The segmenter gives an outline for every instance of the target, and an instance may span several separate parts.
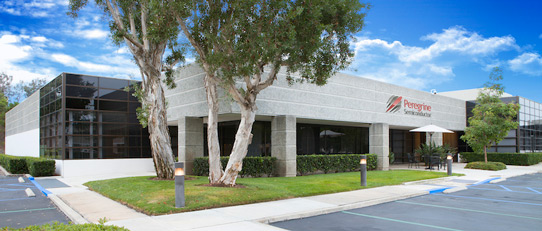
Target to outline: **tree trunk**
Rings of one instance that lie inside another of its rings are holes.
[[[487,155],[487,148],[488,147],[484,146],[484,159],[486,164],[488,162]]]
[[[217,90],[217,84],[213,81],[209,75],[206,75],[205,80],[205,85],[207,97],[207,101],[209,112],[208,111],[207,134],[208,149],[209,159],[209,180],[210,184],[215,184],[220,183],[220,180],[223,174],[222,166],[220,160],[220,150],[218,136],[218,112],[219,108]]]
[[[235,185],[235,182],[238,175],[242,168],[242,162],[243,158],[247,155],[248,146],[251,141],[252,136],[251,132],[253,124],[255,120],[255,111],[252,109],[255,107],[248,107],[239,105],[241,106],[241,121],[238,130],[236,134],[234,145],[226,168],[223,176],[221,179],[221,183],[231,186]]]
[[[152,155],[156,172],[158,178],[169,179],[174,179],[174,161],[171,146],[171,140],[167,124],[165,97],[160,81],[160,78],[156,77],[157,78],[149,78],[147,83],[151,86],[146,86],[145,97],[145,104],[148,105],[149,112],[148,124],[148,128],[150,136]]]

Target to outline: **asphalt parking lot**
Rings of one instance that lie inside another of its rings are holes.
[[[510,178],[500,183],[471,186],[466,190],[448,194],[438,193],[411,198],[358,209],[351,210],[307,218],[274,223],[271,225],[290,230],[429,230],[512,230],[516,231],[525,230],[542,230],[542,174],[533,174]]]
[[[42,193],[28,178],[24,178],[25,183],[19,183],[18,177],[12,177],[0,176],[0,229],[3,227],[22,228],[31,225],[39,225],[56,221],[63,223],[68,223],[69,219],[55,206],[53,202]],[[26,188],[30,188],[36,196],[34,197],[28,197],[25,191]]]

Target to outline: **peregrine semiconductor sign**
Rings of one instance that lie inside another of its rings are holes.
[[[388,99],[386,109],[387,107],[386,113],[396,113],[402,110],[404,114],[411,115],[429,117],[431,117],[431,106],[424,103],[421,103],[409,100],[400,96],[393,95]]]

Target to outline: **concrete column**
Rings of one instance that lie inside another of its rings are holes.
[[[178,119],[178,151],[179,161],[185,162],[185,170],[186,174],[193,174],[193,166],[194,158],[203,157],[204,149],[203,119],[199,118],[189,117],[182,117]]]
[[[385,123],[375,123],[370,126],[369,131],[369,152],[373,154],[377,154],[378,158],[377,161],[377,170],[382,170],[386,171],[389,170],[389,125]]]
[[[443,144],[443,133],[439,133],[435,132],[432,136],[432,141],[435,146],[442,146]],[[430,135],[427,131],[426,136],[426,144],[429,145],[430,145],[431,139]]]
[[[276,116],[272,119],[271,126],[271,152],[272,156],[277,158],[277,171],[276,173],[278,176],[295,177],[297,172],[296,171],[296,117],[289,115],[282,115],[280,116]]]

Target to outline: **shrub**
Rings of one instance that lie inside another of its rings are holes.
[[[43,158],[27,157],[17,156],[13,156],[2,154],[0,156],[0,164],[9,172],[13,174],[29,174],[33,176],[50,176],[54,174],[55,170],[55,161]]]
[[[467,164],[465,168],[475,169],[488,170],[496,171],[506,169],[506,165],[504,163],[500,162],[484,162],[479,161],[475,162],[471,162]]]
[[[1,230],[14,231],[41,231],[48,230],[69,231],[89,230],[102,231],[128,231],[128,229],[122,227],[100,224],[80,224],[76,225],[72,224],[64,224],[56,222],[52,224],[36,225],[18,229],[12,228],[6,228]]]
[[[542,153],[487,153],[488,161],[499,162],[509,165],[520,165],[525,166],[537,164],[542,161]],[[461,159],[467,162],[484,161],[484,156],[482,153],[466,152],[462,152],[461,155]]]
[[[270,176],[275,172],[275,167],[276,157],[245,157],[243,160],[242,171],[238,174],[242,177],[252,176],[253,177]],[[203,176],[207,176],[209,173],[209,168],[208,157],[194,158],[194,164],[193,171],[194,175]],[[224,170],[230,157],[221,157],[220,159]]]
[[[360,166],[359,162],[362,154],[333,154],[329,155],[298,155],[296,159],[297,171],[300,175],[304,175],[309,173],[313,173],[319,171],[323,171],[324,173],[333,172],[342,172],[353,171],[358,170]],[[376,169],[377,163],[377,154],[365,154],[367,157],[367,169],[372,170]]]
[[[3,154],[4,155],[0,155],[0,159],[2,159],[1,164],[7,171],[13,174],[21,174],[28,173],[28,170],[26,161],[24,158],[15,156],[11,156]]]
[[[44,176],[50,176],[54,175],[55,169],[55,161],[53,160],[37,158],[26,158],[28,169],[29,174],[35,177]]]

